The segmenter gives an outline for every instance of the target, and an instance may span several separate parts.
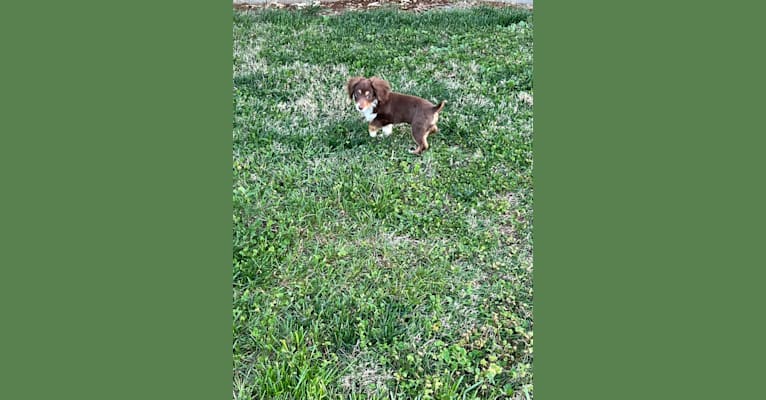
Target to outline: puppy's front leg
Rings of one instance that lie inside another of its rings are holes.
[[[386,132],[386,130],[383,126],[383,122],[377,119],[375,119],[369,123],[368,128],[369,135],[372,137],[376,137],[378,131],[382,126],[384,135]]]
[[[382,127],[382,133],[384,137],[387,137],[391,135],[392,131],[392,124],[389,124]]]

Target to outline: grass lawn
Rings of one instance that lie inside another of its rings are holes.
[[[417,14],[391,10],[323,16],[317,10],[234,12],[233,139],[233,394],[235,399],[456,399],[533,398],[532,371],[532,43],[533,21],[530,11],[507,8],[474,8],[458,10],[433,10]],[[407,153],[413,145],[408,125],[397,125],[389,138],[370,138],[365,123],[344,90],[347,79],[358,75],[383,77],[398,91],[448,103],[439,117],[440,132],[428,138],[432,147],[420,157]]]

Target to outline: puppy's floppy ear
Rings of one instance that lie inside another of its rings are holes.
[[[379,101],[383,102],[387,101],[391,90],[389,83],[381,79],[373,76],[370,80],[371,85],[375,93],[376,97]]]
[[[354,97],[353,96],[353,92],[356,85],[364,79],[363,77],[354,77],[350,79],[349,80],[347,84],[347,89],[349,97],[350,98]]]

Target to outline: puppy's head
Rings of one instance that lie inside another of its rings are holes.
[[[371,107],[375,107],[378,103],[387,101],[390,91],[390,87],[387,82],[375,77],[370,78],[354,77],[349,80],[347,86],[349,97],[354,100],[356,107],[358,111],[363,111]]]

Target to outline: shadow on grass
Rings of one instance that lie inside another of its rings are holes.
[[[331,151],[347,150],[359,147],[367,146],[370,142],[370,138],[366,133],[366,126],[358,120],[348,119],[343,121],[334,127],[324,135],[323,134],[321,140]]]

